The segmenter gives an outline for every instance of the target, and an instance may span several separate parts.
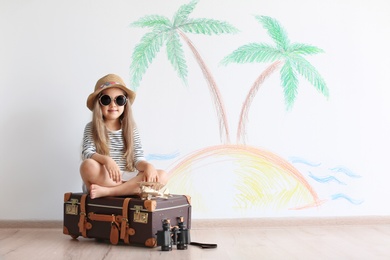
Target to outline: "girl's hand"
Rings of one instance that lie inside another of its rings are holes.
[[[105,160],[105,161],[104,165],[108,173],[110,178],[115,182],[121,182],[121,172],[119,167],[116,163],[111,157],[107,156]]]
[[[148,163],[147,164],[144,171],[143,172],[143,180],[141,181],[148,182],[159,182],[159,177],[157,171],[153,165]]]

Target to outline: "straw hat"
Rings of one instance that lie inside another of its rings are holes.
[[[127,98],[131,105],[132,104],[133,104],[136,94],[134,92],[127,88],[125,84],[121,78],[117,75],[113,74],[109,74],[105,76],[98,80],[95,86],[94,92],[89,95],[87,101],[87,106],[92,112],[94,105],[94,103],[96,98],[103,90],[114,87],[122,89],[126,94]]]

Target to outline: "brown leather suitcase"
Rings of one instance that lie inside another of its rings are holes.
[[[64,222],[63,233],[74,238],[81,236],[88,238],[94,238],[104,240],[108,240],[113,244],[117,244],[121,241],[127,244],[140,244],[149,247],[153,247],[157,246],[157,241],[156,232],[162,229],[163,220],[169,219],[172,226],[176,226],[179,222],[184,220],[184,224],[188,230],[191,228],[191,210],[190,197],[182,195],[172,195],[166,199],[162,198],[144,199],[137,197],[108,197],[91,199],[89,195],[81,193],[65,193],[64,198]]]

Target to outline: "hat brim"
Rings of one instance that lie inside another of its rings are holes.
[[[87,107],[92,111],[93,111],[94,105],[94,103],[98,95],[104,90],[111,88],[118,88],[125,92],[128,100],[132,105],[135,99],[136,93],[132,91],[124,86],[120,84],[113,84],[115,85],[110,85],[110,86],[103,89],[99,89],[89,95],[87,101]]]

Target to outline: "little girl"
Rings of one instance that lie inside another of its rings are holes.
[[[126,87],[122,79],[118,76],[114,74],[108,74],[97,81],[94,92],[90,94],[87,100],[87,106],[93,113],[92,122],[88,123],[85,128],[84,133],[82,155],[83,161],[80,167],[80,175],[92,199],[107,196],[120,196],[131,195],[140,193],[139,182],[158,182],[165,185],[167,181],[166,173],[162,170],[156,170],[154,166],[145,160],[141,143],[140,137],[133,118],[131,106],[135,98],[135,93]]]

